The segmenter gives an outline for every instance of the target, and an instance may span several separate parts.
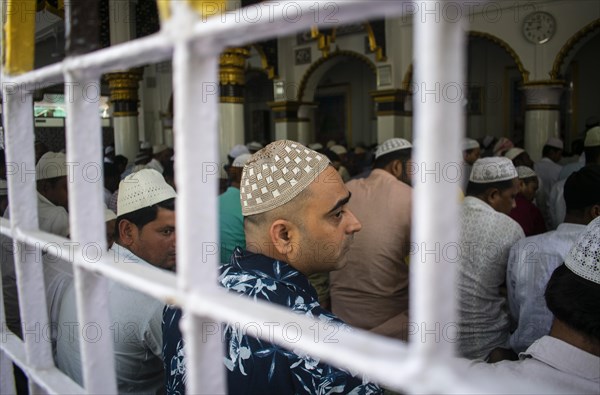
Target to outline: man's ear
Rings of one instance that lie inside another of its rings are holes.
[[[293,252],[293,246],[295,238],[295,228],[292,223],[286,220],[282,219],[278,219],[272,223],[269,229],[269,238],[275,249],[279,254],[286,256]]]
[[[596,218],[600,217],[600,205],[596,204],[598,205],[593,205],[590,210],[590,212],[592,220]]]
[[[130,246],[134,241],[137,236],[137,228],[134,224],[127,220],[121,220],[118,225],[119,235],[119,241],[125,246]]]
[[[396,178],[400,180],[402,176],[403,172],[403,165],[401,160],[394,160],[392,163],[391,171],[392,169],[392,175]]]
[[[494,207],[494,204],[500,195],[500,190],[496,188],[492,188],[486,192],[486,201],[490,206]]]

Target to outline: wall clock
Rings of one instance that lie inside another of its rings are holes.
[[[525,38],[532,43],[537,44],[543,44],[549,41],[554,36],[556,29],[556,20],[551,14],[541,11],[536,11],[526,16],[523,21],[522,32]]]

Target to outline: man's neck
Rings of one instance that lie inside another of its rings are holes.
[[[587,337],[561,321],[555,318],[549,335],[565,342],[573,346],[596,356],[600,356],[600,341],[592,342]]]

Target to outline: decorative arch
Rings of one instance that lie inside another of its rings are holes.
[[[352,58],[360,60],[368,66],[376,76],[376,66],[369,58],[361,54],[352,51],[344,50],[338,50],[326,57],[322,57],[313,63],[306,71],[301,79],[298,91],[297,99],[299,102],[312,101],[310,100],[304,100],[305,91],[310,88],[309,83],[313,83],[315,88],[318,81],[311,78],[319,71],[319,77],[325,73],[332,67],[338,63],[343,58]],[[326,63],[330,63],[327,67],[323,68],[319,67]]]
[[[269,64],[269,60],[261,44],[252,44],[251,47],[255,49],[259,56],[262,68],[260,70],[264,72],[270,80],[277,78],[276,72],[274,66]]]
[[[553,64],[552,70],[550,73],[551,79],[559,79],[559,75],[561,74],[561,70],[566,64],[566,60],[573,50],[589,36],[593,34],[595,31],[600,30],[600,19],[597,19],[581,29],[567,40],[557,55]]]
[[[493,42],[501,47],[513,58],[522,77],[523,83],[528,82],[530,71],[526,70],[520,58],[516,52],[508,43],[501,39],[491,34],[483,32],[475,31],[469,31],[469,36],[483,38]]]

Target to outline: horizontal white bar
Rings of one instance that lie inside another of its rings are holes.
[[[26,363],[26,357],[24,344],[15,334],[8,334],[0,343],[0,347],[9,357],[17,365],[24,371],[29,378],[34,380],[38,386],[42,388],[50,394],[82,394],[86,391],[70,378],[55,367],[50,369],[42,370],[35,369]]]

